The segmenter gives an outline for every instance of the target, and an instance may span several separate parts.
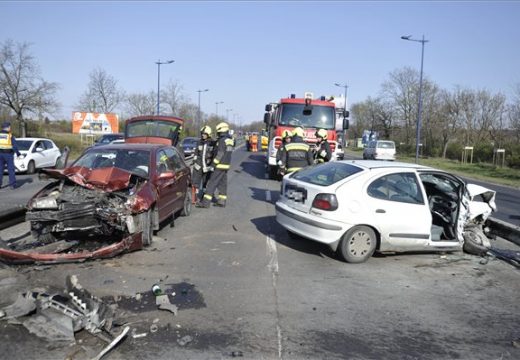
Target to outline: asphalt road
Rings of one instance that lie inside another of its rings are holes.
[[[179,217],[172,228],[166,223],[148,249],[101,261],[49,266],[0,266],[0,290],[5,289],[6,278],[16,279],[16,289],[31,287],[62,289],[67,274],[76,274],[84,287],[107,302],[116,304],[135,334],[147,334],[137,338],[128,336],[106,359],[224,359],[236,357],[254,359],[520,359],[520,302],[520,272],[500,260],[483,261],[479,258],[464,254],[408,254],[372,257],[367,263],[353,265],[342,262],[327,247],[299,238],[293,239],[276,223],[274,205],[279,193],[279,183],[265,178],[264,160],[262,153],[248,153],[239,148],[233,155],[233,166],[229,173],[229,202],[226,208],[194,209],[190,217]],[[93,358],[104,344],[83,331],[75,335],[82,343],[66,346],[45,342],[28,333],[22,326],[0,322],[0,352],[5,359],[62,359],[73,354],[74,359]],[[150,289],[154,283],[160,284],[180,310],[177,316],[156,309]],[[21,236],[29,230],[25,223],[0,232],[2,239]],[[152,324],[159,326],[157,332],[149,332]]]

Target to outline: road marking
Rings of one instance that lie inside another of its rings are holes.
[[[278,347],[278,358],[281,359],[282,359],[282,338],[281,329],[279,325],[277,323],[277,329]]]
[[[270,234],[266,236],[267,254],[269,261],[268,267],[272,275],[272,282],[275,301],[276,313],[276,322],[277,320],[276,328],[277,336],[278,358],[282,359],[283,350],[282,343],[282,331],[280,325],[280,317],[278,300],[277,289],[277,279],[279,271],[278,259],[277,252],[276,243]]]
[[[269,259],[269,262],[268,267],[273,274],[274,275],[278,275],[279,267],[278,265],[277,250],[275,241],[272,239],[270,235],[267,235],[266,239],[267,247],[267,255]],[[276,279],[273,279],[273,285],[276,286]]]
[[[271,202],[271,192],[268,190],[266,190],[266,200],[267,202]]]

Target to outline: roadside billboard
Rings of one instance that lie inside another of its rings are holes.
[[[118,115],[113,113],[101,113],[79,112],[72,112],[72,132],[76,134],[100,134],[119,133],[119,126]]]

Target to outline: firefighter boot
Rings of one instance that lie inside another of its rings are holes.
[[[197,202],[195,206],[199,208],[209,208],[211,204],[211,202],[212,196],[207,194],[203,197],[202,201]]]
[[[227,198],[226,195],[219,195],[217,202],[216,201],[215,206],[224,207],[226,206],[226,202]]]

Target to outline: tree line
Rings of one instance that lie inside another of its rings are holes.
[[[508,166],[520,167],[520,83],[514,86],[512,100],[501,93],[493,93],[485,89],[478,90],[456,86],[451,90],[443,89],[426,76],[423,80],[423,96],[421,139],[421,155],[460,159],[463,147],[474,146],[475,160],[491,162],[497,149],[505,149]],[[376,131],[380,138],[395,140],[401,154],[414,154],[419,90],[419,72],[411,68],[405,67],[391,72],[381,85],[378,94],[350,106],[351,124],[347,138],[352,139],[361,137],[364,130]],[[55,96],[60,86],[43,78],[36,60],[30,51],[30,44],[6,40],[0,44],[0,117],[5,118],[14,118],[19,127],[18,135],[26,136],[26,120],[35,117],[41,122],[46,119],[45,114],[55,114],[61,106]],[[101,68],[94,68],[89,75],[89,81],[76,106],[78,111],[95,112],[118,112],[122,120],[133,116],[155,114],[157,104],[157,92],[152,90],[147,92],[127,93],[118,84],[118,80]],[[220,121],[228,120],[224,116],[210,115],[201,112],[199,120],[198,106],[186,96],[180,83],[170,80],[160,89],[160,114],[182,117],[186,121],[183,135],[190,136],[197,135],[202,124],[214,125]],[[248,131],[257,131],[264,125],[260,120],[243,126],[230,121],[232,127]]]
[[[423,79],[421,137],[420,149],[422,156],[429,156],[456,159],[461,159],[464,147],[473,147],[475,161],[490,162],[496,159],[496,149],[504,149],[507,163],[511,166],[520,168],[520,83],[512,87],[513,97],[509,101],[503,93],[494,93],[485,89],[478,90],[456,86],[452,90],[443,89],[428,78]],[[368,98],[364,101],[352,105],[351,110],[353,124],[350,130],[351,138],[361,137],[364,130],[376,131],[381,139],[390,139],[395,141],[401,153],[410,154],[415,153],[418,110],[419,82],[419,72],[408,67],[392,71],[383,83],[377,96]]]

